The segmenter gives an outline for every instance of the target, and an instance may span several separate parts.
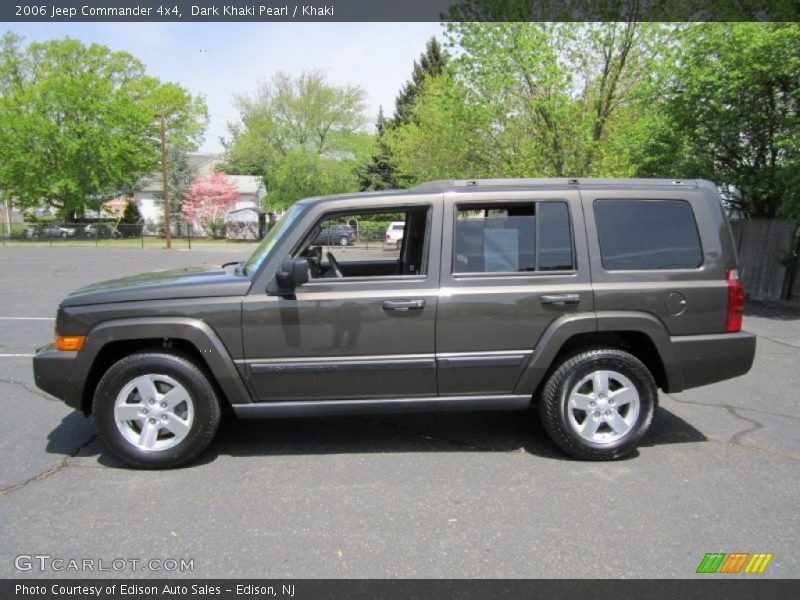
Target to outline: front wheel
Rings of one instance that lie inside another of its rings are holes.
[[[349,238],[346,236],[341,236],[338,241],[339,245],[343,247],[348,246],[349,242]]]
[[[544,427],[551,439],[570,456],[586,460],[610,460],[620,458],[633,452],[650,427],[657,401],[657,389],[652,375],[646,366],[633,355],[617,349],[604,348],[582,352],[567,359],[548,378],[539,402],[540,416]]]
[[[132,466],[151,469],[177,467],[191,461],[206,448],[216,433],[220,419],[220,405],[213,386],[204,372],[191,360],[179,354],[152,352],[133,354],[118,361],[103,375],[95,391],[93,410],[98,434],[115,455]]]

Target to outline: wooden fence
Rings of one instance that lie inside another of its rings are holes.
[[[795,265],[794,274],[790,281],[787,283],[788,293],[786,294],[786,298],[794,302],[800,303],[800,260],[799,259]]]
[[[749,299],[761,300],[800,299],[800,272],[793,274],[787,266],[788,257],[796,250],[797,240],[797,225],[790,220],[749,219],[731,222],[731,225],[738,255],[740,273],[744,280],[745,291]],[[798,264],[796,271],[800,271]]]

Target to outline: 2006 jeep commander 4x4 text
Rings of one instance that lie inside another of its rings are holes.
[[[247,261],[212,270],[167,271],[110,281],[83,288],[65,298],[58,309],[55,344],[38,350],[34,360],[35,384],[77,409],[93,414],[100,437],[122,459],[141,468],[183,465],[204,450],[217,430],[223,404],[242,417],[280,417],[427,410],[522,410],[536,402],[547,434],[568,454],[585,459],[613,459],[632,452],[650,427],[659,389],[675,392],[741,375],[749,371],[755,352],[755,336],[740,331],[744,297],[730,231],[715,186],[707,181],[524,179],[429,182],[409,191],[357,194],[300,200],[283,216]],[[319,230],[341,223],[358,223],[404,221],[403,241],[397,249],[355,240],[347,248],[314,246]]]

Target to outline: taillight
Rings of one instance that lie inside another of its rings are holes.
[[[385,237],[385,241],[388,242],[390,241],[390,235],[387,233]]]
[[[726,271],[727,293],[727,305],[726,328],[726,332],[737,332],[741,330],[745,296],[743,286],[736,269],[729,269]]]

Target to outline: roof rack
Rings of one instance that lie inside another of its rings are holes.
[[[681,186],[698,187],[698,181],[691,179],[687,180],[675,179],[623,178],[511,178],[507,179],[488,179],[434,180],[422,183],[411,190],[415,192],[428,192],[445,191],[460,188],[522,187],[545,187],[574,185],[601,186],[605,185],[612,186],[628,185],[633,186]]]

